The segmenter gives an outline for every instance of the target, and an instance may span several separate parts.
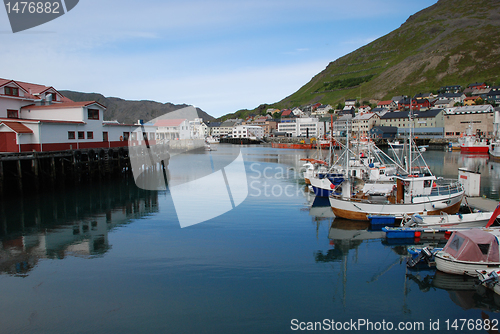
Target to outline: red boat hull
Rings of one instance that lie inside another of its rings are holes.
[[[464,153],[476,153],[487,154],[489,150],[489,146],[481,145],[475,145],[473,146],[461,146],[461,152]]]

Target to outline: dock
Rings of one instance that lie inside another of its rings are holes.
[[[470,206],[471,208],[485,212],[493,212],[496,208],[499,203],[499,201],[491,199],[484,197],[465,197],[462,201],[462,205],[465,206]]]
[[[81,184],[124,175],[131,173],[128,146],[119,148],[99,149],[88,149],[42,152],[0,153],[0,197],[9,196],[14,192],[21,193],[25,190],[38,192],[38,190],[65,184]]]

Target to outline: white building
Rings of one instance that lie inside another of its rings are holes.
[[[47,86],[4,79],[0,79],[0,152],[52,151],[72,149],[105,148],[127,146],[129,137],[137,126],[103,121],[106,107],[95,101],[74,102],[64,96],[52,87]],[[149,135],[154,139],[154,130],[149,129]]]
[[[189,122],[187,119],[166,119],[162,120],[158,120],[154,125],[157,127],[157,135],[158,139],[172,140],[176,140],[191,139],[191,132]]]
[[[333,107],[332,106],[328,104],[329,105],[321,105],[317,108],[310,114],[313,115],[320,116],[328,114],[329,111],[333,109]]]
[[[300,136],[303,137],[309,136],[310,137],[318,137],[324,135],[324,128],[322,122],[321,125],[317,118],[296,118],[291,120],[288,122],[283,122],[278,124],[278,132],[285,132],[289,134],[294,137]]]
[[[208,129],[207,125],[202,121],[204,120],[200,118],[196,118],[192,121],[189,121],[189,125],[191,133],[190,135],[192,139],[202,139],[208,136]]]
[[[256,139],[260,139],[264,137],[264,128],[259,126],[251,125],[238,125],[233,128],[232,138],[243,138]]]

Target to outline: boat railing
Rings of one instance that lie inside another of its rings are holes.
[[[431,190],[431,196],[442,195],[449,195],[458,193],[463,191],[463,185],[459,182],[455,180],[444,180],[443,178],[442,182]]]

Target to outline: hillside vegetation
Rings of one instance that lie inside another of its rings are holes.
[[[386,100],[398,95],[413,95],[426,92],[437,91],[441,86],[452,85],[460,85],[464,87],[475,82],[486,82],[490,84],[500,84],[500,0],[480,0],[473,2],[462,0],[439,0],[437,3],[409,17],[401,27],[357,50],[332,62],[321,72],[315,76],[295,93],[274,104],[260,106],[260,110],[248,111],[239,111],[238,114],[257,113],[265,107],[284,109],[318,102],[335,106],[346,99],[371,100]]]

